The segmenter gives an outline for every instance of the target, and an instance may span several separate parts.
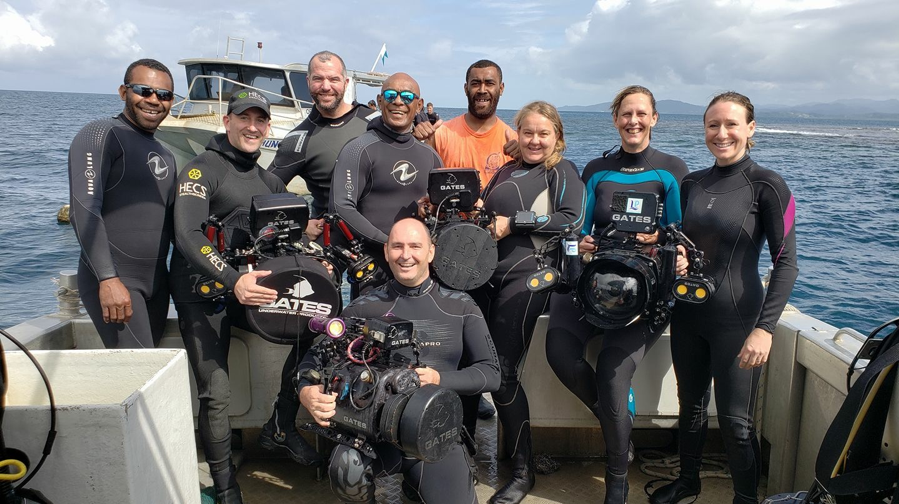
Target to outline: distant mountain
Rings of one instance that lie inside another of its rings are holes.
[[[660,114],[676,114],[699,115],[703,114],[704,108],[699,106],[676,100],[657,100],[657,108]],[[559,111],[599,112],[606,113],[610,113],[611,101],[603,103],[585,106],[565,106],[559,107]]]
[[[793,106],[759,106],[758,111],[763,112],[769,111],[771,112],[784,113],[795,116],[830,117],[836,117],[849,118],[853,117],[868,118],[887,118],[899,114],[899,100],[895,99],[883,100],[857,99],[841,99],[827,103],[809,103]]]
[[[792,106],[777,104],[764,104],[756,106],[756,112],[764,114],[774,114],[798,117],[842,118],[877,119],[892,120],[899,119],[899,99],[880,100],[860,99],[842,99],[827,103],[815,102]],[[657,100],[657,107],[660,114],[673,114],[700,115],[704,113],[705,107],[676,100]],[[609,113],[610,102],[584,106],[564,106],[559,108],[560,111],[597,112]]]

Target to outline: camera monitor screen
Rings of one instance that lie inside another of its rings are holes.
[[[661,208],[657,196],[651,193],[627,192],[614,192],[611,205],[612,218],[616,231],[634,233],[653,233],[657,226],[661,215]]]
[[[462,211],[468,211],[473,209],[478,199],[480,192],[480,178],[477,170],[473,168],[452,168],[431,171],[429,176],[428,193],[431,203],[438,206],[444,201],[442,210],[450,205]],[[451,202],[454,198],[458,200]]]
[[[291,193],[279,193],[277,194],[259,195],[253,196],[249,217],[252,234],[256,237],[260,230],[268,226],[288,227],[296,224],[300,230],[304,230],[309,218],[309,211],[306,201],[301,197]]]

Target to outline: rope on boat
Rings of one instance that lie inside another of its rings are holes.
[[[657,450],[645,450],[638,453],[640,464],[640,469],[644,474],[669,481],[675,480],[680,472],[679,455],[667,455]],[[703,457],[702,462],[704,469],[700,471],[700,478],[716,478],[727,479],[731,478],[725,454],[708,454]]]

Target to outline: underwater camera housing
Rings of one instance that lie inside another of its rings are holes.
[[[485,228],[492,220],[482,212],[475,212],[480,192],[480,177],[477,170],[472,168],[436,169],[429,174],[428,193],[431,203],[437,206],[436,215],[428,218],[427,223],[432,230],[432,239],[435,244],[435,256],[431,266],[438,281],[451,288],[464,291],[475,289],[487,282],[495,270],[498,262],[498,256],[496,242]]]
[[[658,222],[662,214],[662,204],[654,193],[615,192],[611,201],[612,223],[594,240],[599,250],[592,254],[585,254],[582,261],[577,250],[577,237],[568,232],[564,239],[565,258],[564,265],[565,273],[544,266],[528,278],[527,288],[535,293],[551,289],[572,292],[578,305],[583,309],[587,320],[599,328],[616,329],[625,327],[640,319],[646,320],[652,330],[668,324],[674,300],[696,303],[705,302],[715,291],[713,280],[699,273],[704,263],[703,254],[673,223],[661,229]],[[677,245],[685,247],[690,267],[688,275],[676,279]],[[660,230],[659,244],[647,245],[637,242],[636,233],[653,233]]]
[[[308,371],[301,377],[312,383],[324,385],[324,393],[337,393],[336,412],[327,428],[314,423],[307,423],[302,428],[356,449],[373,458],[377,456],[371,443],[388,441],[410,456],[429,462],[441,460],[462,438],[462,402],[455,392],[433,385],[422,386],[414,367],[421,367],[419,360],[419,342],[411,322],[391,316],[373,318],[313,318],[308,325],[312,331],[328,335],[312,350],[322,365],[321,369]],[[411,349],[412,359],[396,350]]]
[[[221,271],[226,264],[243,273],[257,269],[268,270],[272,273],[259,279],[257,284],[278,291],[278,296],[274,302],[260,306],[246,306],[247,320],[253,331],[268,341],[279,344],[293,344],[301,337],[309,337],[306,330],[310,318],[318,316],[335,316],[340,307],[340,295],[335,281],[321,261],[327,261],[332,264],[351,263],[369,275],[375,268],[373,260],[336,245],[327,244],[323,247],[306,239],[303,234],[309,220],[309,208],[304,198],[289,193],[253,195],[250,208],[239,208],[220,220],[210,217],[205,226],[205,233],[211,244],[200,251]],[[217,299],[229,294],[227,287],[213,278],[203,277],[195,284],[195,290],[202,298]]]

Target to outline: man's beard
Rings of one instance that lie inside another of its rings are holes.
[[[495,114],[498,104],[499,96],[491,97],[490,105],[485,113],[476,112],[476,104],[475,102],[476,96],[468,95],[468,112],[477,119],[483,120],[488,119]]]
[[[335,96],[333,95],[326,95],[329,96],[334,96],[335,100],[334,100],[332,105],[328,106],[323,106],[319,98],[318,93],[312,96],[314,102],[316,106],[319,110],[328,111],[333,111],[338,109],[343,101],[344,97],[344,93]]]

